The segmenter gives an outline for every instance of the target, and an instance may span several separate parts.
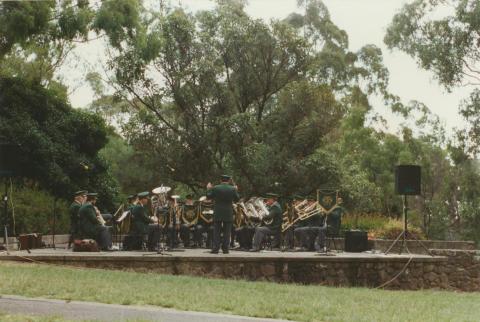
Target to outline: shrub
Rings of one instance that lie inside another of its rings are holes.
[[[378,213],[371,214],[353,213],[352,214],[348,214],[342,217],[342,230],[358,229],[368,232],[369,238],[394,239],[403,231],[403,221],[398,219],[393,219]],[[421,229],[409,223],[408,231],[418,239],[425,239],[425,235],[421,230]]]
[[[383,239],[396,239],[403,230],[403,221],[394,219],[388,219],[384,226],[376,229],[372,231],[374,238]],[[412,225],[408,225],[408,230],[411,235],[418,239],[425,239],[425,236],[421,229]]]
[[[9,226],[8,235],[17,235],[25,233],[34,233],[51,234],[53,230],[53,215],[54,197],[50,194],[41,189],[33,188],[22,187],[24,188],[13,187],[13,189],[9,188],[8,217]],[[70,220],[68,211],[69,203],[64,200],[58,199],[55,203],[56,223],[55,234],[64,234],[69,232],[69,224]],[[2,210],[2,219],[4,218]]]

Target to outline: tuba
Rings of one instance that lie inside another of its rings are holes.
[[[165,186],[161,185],[161,186],[153,189],[152,192],[153,196],[151,197],[152,211],[153,217],[152,215],[151,219],[154,223],[158,224],[164,228],[166,224],[166,215],[168,207],[168,193],[172,188]]]

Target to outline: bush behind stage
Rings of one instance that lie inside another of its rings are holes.
[[[390,239],[394,239],[403,231],[403,220],[388,217],[378,213],[371,214],[357,213],[346,214],[342,219],[342,231],[353,229],[357,229],[369,232],[369,238]],[[425,235],[420,228],[409,222],[408,226],[409,232],[419,239],[425,239]]]
[[[13,190],[9,184],[8,219],[9,223],[8,228],[8,232],[10,236],[26,233],[31,233],[52,234],[53,230],[54,197],[45,191],[33,187],[23,187],[21,188],[13,186]],[[55,204],[56,221],[55,234],[65,234],[69,232],[69,228],[70,222],[68,210],[70,202],[58,198]],[[1,204],[0,215],[2,226],[4,221],[3,201]]]

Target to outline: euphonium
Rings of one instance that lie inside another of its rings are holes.
[[[260,214],[262,220],[266,225],[270,225],[273,221],[273,218],[268,220],[265,220],[264,217],[266,217],[269,213],[269,211],[266,206],[262,198],[257,198],[256,203],[255,203],[261,211]]]

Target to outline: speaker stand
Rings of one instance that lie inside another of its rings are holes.
[[[433,257],[433,255],[427,247],[419,240],[412,234],[408,231],[408,227],[407,212],[408,208],[407,201],[407,195],[403,195],[403,217],[404,225],[403,230],[397,237],[387,250],[384,253],[386,256],[401,239],[401,245],[399,253],[400,255],[406,249],[406,253],[411,254],[408,248],[407,243],[407,239],[413,240],[421,246],[429,255]]]

